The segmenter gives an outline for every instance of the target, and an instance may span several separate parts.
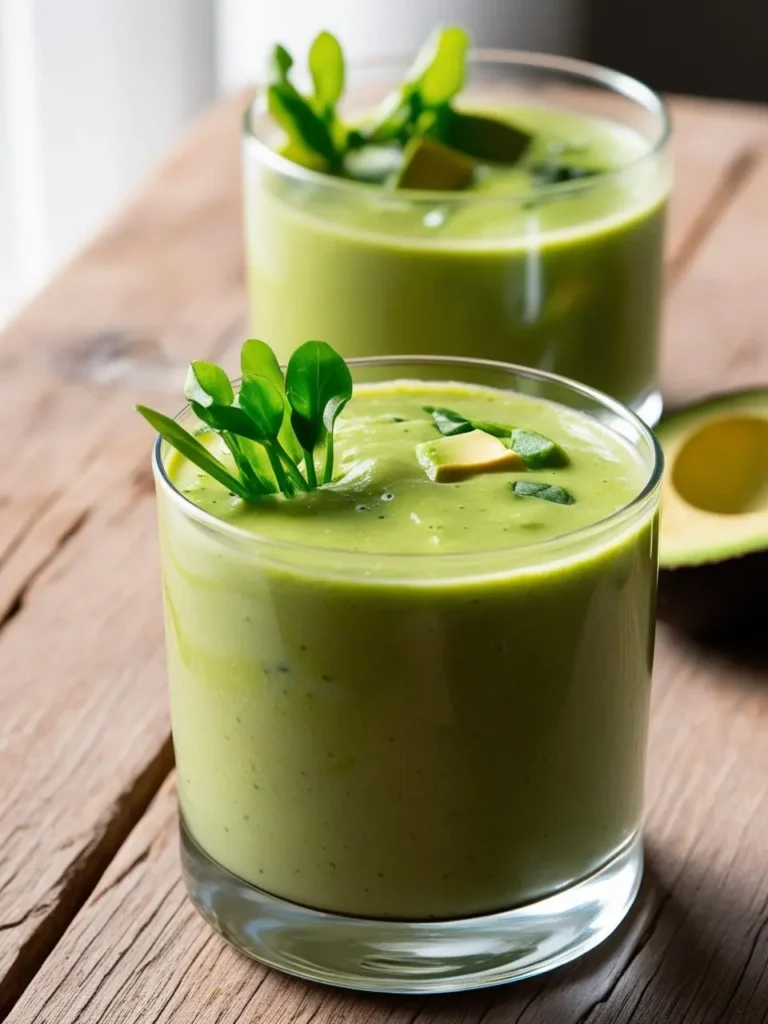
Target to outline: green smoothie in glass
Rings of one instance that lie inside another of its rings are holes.
[[[662,409],[656,381],[665,207],[669,183],[666,149],[668,122],[662,102],[644,86],[616,73],[563,58],[496,52],[474,56],[421,99],[455,93],[438,108],[472,124],[502,126],[502,141],[458,137],[458,142],[481,154],[471,158],[443,142],[457,140],[428,109],[394,139],[345,152],[335,163],[304,146],[282,109],[267,108],[271,93],[256,98],[245,119],[244,178],[248,278],[253,328],[258,335],[271,338],[282,359],[305,337],[325,337],[346,357],[415,352],[483,357],[537,367],[586,382],[632,406],[651,423]],[[376,134],[403,89],[424,75],[424,65],[448,71],[464,57],[452,28],[437,34],[409,71],[377,66],[354,70],[344,99],[329,114],[336,139]],[[311,104],[324,82],[315,75],[315,86],[304,94]],[[413,152],[434,141],[438,155]]]
[[[230,476],[213,479],[201,461],[160,445],[156,462],[174,743],[185,840],[185,871],[194,901],[216,928],[247,952],[293,973],[357,987],[402,991],[442,990],[533,973],[580,953],[617,925],[634,897],[641,869],[639,838],[653,635],[659,462],[652,438],[632,415],[613,402],[559,379],[470,360],[413,360],[353,364],[354,393],[332,407],[333,465],[327,476],[328,431],[295,465],[318,485],[299,488],[289,472],[287,489],[244,498],[241,456],[259,447],[241,438],[235,459],[229,427],[254,405],[237,398],[224,417],[220,396],[192,407],[214,430],[187,411],[180,422]],[[450,952],[455,924],[473,928],[478,957],[468,957],[466,939]],[[371,949],[379,942],[399,955],[377,974]],[[195,401],[216,390],[203,369],[187,394]],[[414,954],[400,947],[424,926],[431,929]],[[280,451],[299,451],[283,420]],[[255,463],[262,479],[270,459]],[[497,953],[479,955],[487,941]]]

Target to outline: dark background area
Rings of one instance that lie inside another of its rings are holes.
[[[768,102],[768,0],[588,0],[585,18],[583,55],[589,59],[636,76],[657,90],[763,102]]]

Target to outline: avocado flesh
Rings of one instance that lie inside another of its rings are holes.
[[[463,154],[428,137],[413,140],[406,148],[404,161],[396,183],[398,188],[405,189],[452,191],[460,190],[468,186],[472,180],[474,169],[474,162]]]
[[[416,448],[418,461],[431,480],[440,483],[462,480],[474,475],[491,472],[525,470],[525,463],[520,455],[506,447],[498,438],[479,430],[446,436],[420,444]]]
[[[663,449],[666,466],[663,488],[660,542],[660,567],[673,568],[718,562],[768,549],[768,387],[720,395],[685,409],[663,421],[655,430]]]
[[[768,591],[768,388],[720,395],[669,417],[655,429],[666,459],[660,535],[659,617],[673,626],[695,636],[734,642],[738,637],[762,636],[765,628],[765,613]]]

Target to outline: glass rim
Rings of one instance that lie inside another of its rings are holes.
[[[214,533],[257,550],[310,555],[370,564],[372,560],[384,564],[457,565],[466,560],[474,561],[517,553],[524,555],[532,554],[519,569],[537,568],[536,552],[551,552],[567,542],[583,540],[586,546],[576,554],[577,559],[592,550],[591,541],[614,531],[625,521],[631,521],[660,496],[664,465],[663,452],[655,434],[633,410],[600,391],[560,375],[511,363],[467,357],[407,355],[403,356],[376,356],[349,358],[346,363],[352,368],[441,366],[493,371],[559,386],[590,400],[633,426],[649,445],[654,460],[647,479],[636,495],[622,507],[588,525],[542,540],[531,540],[524,543],[469,551],[389,552],[360,551],[275,539],[218,518],[200,507],[178,490],[168,474],[162,456],[163,438],[158,435],[153,445],[152,467],[155,478],[180,511]],[[178,422],[192,409],[186,404],[174,418]]]
[[[486,195],[481,193],[410,189],[406,192],[386,192],[379,184],[338,177],[302,166],[277,153],[258,136],[253,125],[254,115],[267,113],[261,88],[248,102],[242,116],[242,133],[245,143],[253,147],[261,162],[284,177],[359,196],[381,195],[383,200],[414,203],[435,201],[438,196],[441,202],[481,205],[528,201],[535,197],[539,199],[567,197],[592,190],[630,175],[662,153],[670,140],[672,128],[670,110],[664,98],[649,86],[630,75],[586,60],[532,51],[497,48],[481,48],[469,50],[468,64],[514,66],[563,73],[601,86],[643,108],[658,119],[659,135],[635,158],[625,165],[566,182],[553,182],[499,195]],[[355,62],[350,65],[350,72],[401,68],[411,63],[409,58],[401,54]]]

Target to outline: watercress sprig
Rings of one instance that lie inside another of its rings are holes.
[[[190,365],[184,391],[193,412],[206,428],[220,436],[232,456],[235,473],[176,421],[143,405],[135,407],[166,442],[235,495],[250,503],[270,494],[281,493],[288,498],[333,481],[334,455],[334,429],[338,416],[352,395],[352,378],[344,359],[325,342],[309,341],[300,346],[290,358],[285,377],[271,348],[264,341],[249,339],[241,348],[242,378],[236,391],[223,369],[209,362],[195,361]],[[320,476],[315,465],[315,453],[324,447],[324,458]]]
[[[310,47],[308,62],[314,93],[303,96],[290,80],[294,57],[280,44],[272,52],[270,82],[267,89],[267,105],[272,116],[284,130],[287,140],[282,154],[298,163],[336,175],[356,176],[356,168],[366,168],[366,162],[352,159],[360,149],[402,149],[401,167],[408,168],[412,160],[418,159],[418,172],[392,174],[389,161],[381,161],[383,178],[402,188],[464,188],[471,180],[465,166],[467,159],[511,165],[517,162],[530,144],[531,135],[502,119],[460,111],[452,103],[465,84],[469,33],[461,27],[449,26],[435,30],[416,56],[402,83],[367,117],[357,125],[345,125],[337,109],[344,92],[346,73],[345,59],[339,42],[330,32],[320,32]],[[426,160],[419,152],[419,143],[438,142],[441,147]],[[462,174],[437,173],[453,160],[462,164]],[[362,173],[363,180],[371,180],[369,169]]]

